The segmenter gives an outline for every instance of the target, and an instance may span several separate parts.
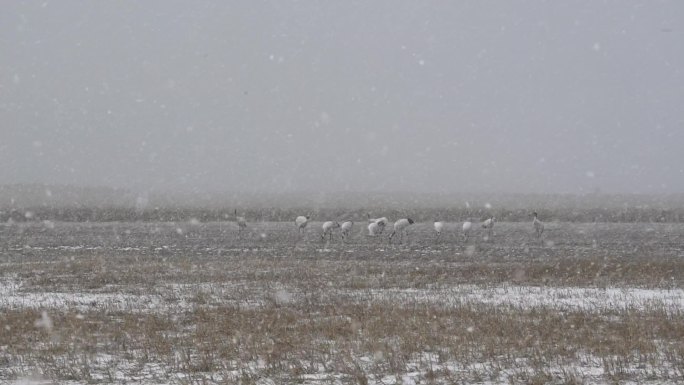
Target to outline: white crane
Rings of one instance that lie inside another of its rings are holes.
[[[247,224],[246,219],[242,216],[238,216],[237,211],[235,208],[234,214],[236,219],[236,223],[238,227],[238,237],[244,229],[245,231],[247,227]]]
[[[434,227],[436,234],[436,239],[439,239],[445,226],[445,222],[441,221],[434,221]]]
[[[302,233],[307,225],[309,220],[310,220],[310,215],[305,215],[307,216],[300,216],[296,217],[295,222],[294,222],[298,229],[300,235]]]
[[[341,227],[339,223],[335,221],[327,221],[322,224],[322,228],[323,232],[320,237],[324,240],[327,234],[329,236],[329,240],[332,241],[333,237],[333,229]]]
[[[353,221],[346,221],[341,224],[340,229],[341,227],[342,238],[345,239],[349,237],[350,236],[353,225]]]
[[[468,219],[463,223],[462,228],[463,235],[464,241],[466,243],[469,237],[469,234],[472,228],[472,223],[470,219]]]
[[[369,212],[367,215],[369,223],[375,223],[378,225],[377,234],[381,234],[389,223],[389,221],[387,217],[374,218],[371,218]]]
[[[375,236],[379,234],[380,234],[380,232],[378,224],[375,222],[370,222],[367,228],[368,228],[369,236]]]
[[[544,231],[544,226],[543,222],[538,219],[538,215],[536,211],[532,213],[534,218],[532,223],[534,228],[536,237],[540,239],[541,239],[542,235]]]
[[[492,215],[491,217],[487,219],[482,223],[482,227],[488,230],[488,238],[490,238],[491,240],[493,233],[493,228],[495,223],[495,219]]]
[[[400,237],[400,243],[405,235],[408,240],[408,233],[407,228],[415,222],[409,218],[398,219],[394,224],[394,231],[390,234],[389,239],[390,244],[393,238],[398,232]]]

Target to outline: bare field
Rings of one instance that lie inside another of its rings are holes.
[[[177,223],[22,223],[0,227],[0,382],[53,383],[301,384],[536,383],[676,383],[684,380],[684,224],[548,223],[544,241],[535,240],[530,223],[496,223],[494,239],[485,240],[479,228],[466,244],[460,237],[460,223],[452,223],[438,240],[429,222],[412,225],[407,243],[388,245],[386,235],[374,238],[365,236],[365,222],[356,223],[351,240],[327,242],[320,239],[320,223],[313,222],[300,240],[292,223],[250,223],[249,231],[238,237],[235,223]]]

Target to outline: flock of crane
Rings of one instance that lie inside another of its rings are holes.
[[[342,240],[344,240],[350,237],[354,221],[345,221],[341,223],[334,221],[325,221],[322,225],[321,239],[333,241],[334,230],[339,228]],[[405,237],[408,238],[408,228],[415,223],[412,219],[407,217],[395,221],[393,225],[392,231],[389,235],[388,239],[391,244],[394,237],[398,236],[399,242],[403,241]],[[390,222],[387,217],[373,218],[367,213],[368,221],[367,229],[369,236],[376,237],[384,233]],[[532,223],[535,235],[540,240],[544,232],[544,226],[543,221],[539,220],[537,212],[532,212],[533,219]],[[297,216],[294,223],[298,230],[300,236],[304,231],[311,219],[310,215]],[[481,223],[481,227],[486,230],[489,238],[493,236],[493,229],[496,221],[494,216],[490,216]],[[464,241],[467,241],[473,228],[473,223],[471,219],[467,219],[462,226],[462,236]],[[237,215],[237,209],[235,215],[239,234],[247,228],[247,222],[245,218]],[[434,221],[434,228],[437,239],[441,236],[446,225],[445,221]]]

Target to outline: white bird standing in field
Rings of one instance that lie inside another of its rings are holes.
[[[322,239],[326,239],[325,238],[327,234],[329,236],[329,240],[332,241],[333,237],[333,229],[341,227],[339,223],[335,221],[327,221],[322,224],[322,228],[323,232],[321,236]]]
[[[375,223],[379,226],[378,227],[376,234],[382,234],[384,231],[389,222],[388,218],[386,217],[375,218],[371,218],[369,213],[367,213],[367,215],[369,223]]]
[[[470,219],[465,220],[462,227],[464,241],[467,242],[468,238],[469,238],[469,234],[472,228],[472,223]]]
[[[375,236],[379,234],[379,227],[377,223],[375,222],[371,222],[370,224],[369,222],[368,228],[369,236]]]
[[[342,239],[346,239],[350,236],[353,225],[353,221],[345,221],[340,225],[342,235]]]
[[[415,222],[409,218],[398,219],[394,224],[394,231],[390,234],[389,239],[390,244],[393,238],[398,232],[400,237],[400,243],[405,235],[408,240],[408,233],[407,228]]]
[[[247,224],[246,219],[242,216],[238,216],[237,211],[235,208],[234,215],[235,213],[236,223],[238,227],[238,235],[240,235],[242,231],[246,229],[247,228]]]
[[[302,233],[307,225],[309,220],[310,220],[310,215],[305,215],[307,216],[300,216],[296,217],[295,222],[295,224],[297,227],[300,235]]]
[[[540,239],[541,239],[542,235],[544,231],[544,226],[543,222],[538,219],[538,215],[536,211],[532,213],[534,218],[533,221],[533,225],[535,232],[536,237]]]
[[[445,225],[445,222],[441,221],[434,221],[434,227],[436,234],[436,239],[440,239],[439,238],[441,235]]]
[[[492,238],[493,232],[493,228],[495,223],[495,219],[492,215],[491,217],[487,219],[482,223],[482,227],[486,229],[487,229],[489,238]]]

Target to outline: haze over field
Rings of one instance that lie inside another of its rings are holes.
[[[349,191],[583,193],[597,190],[614,193],[684,193],[684,49],[684,3],[676,1],[479,2],[420,2],[387,0],[375,2],[144,1],[93,2],[83,1],[14,1],[3,4],[0,25],[0,184],[31,183],[113,187],[136,191],[205,193],[227,191],[289,192],[298,191]]]
[[[160,383],[329,384],[525,384],[684,383],[684,0],[331,1],[181,0],[11,0],[0,9],[0,384],[156,384]]]

